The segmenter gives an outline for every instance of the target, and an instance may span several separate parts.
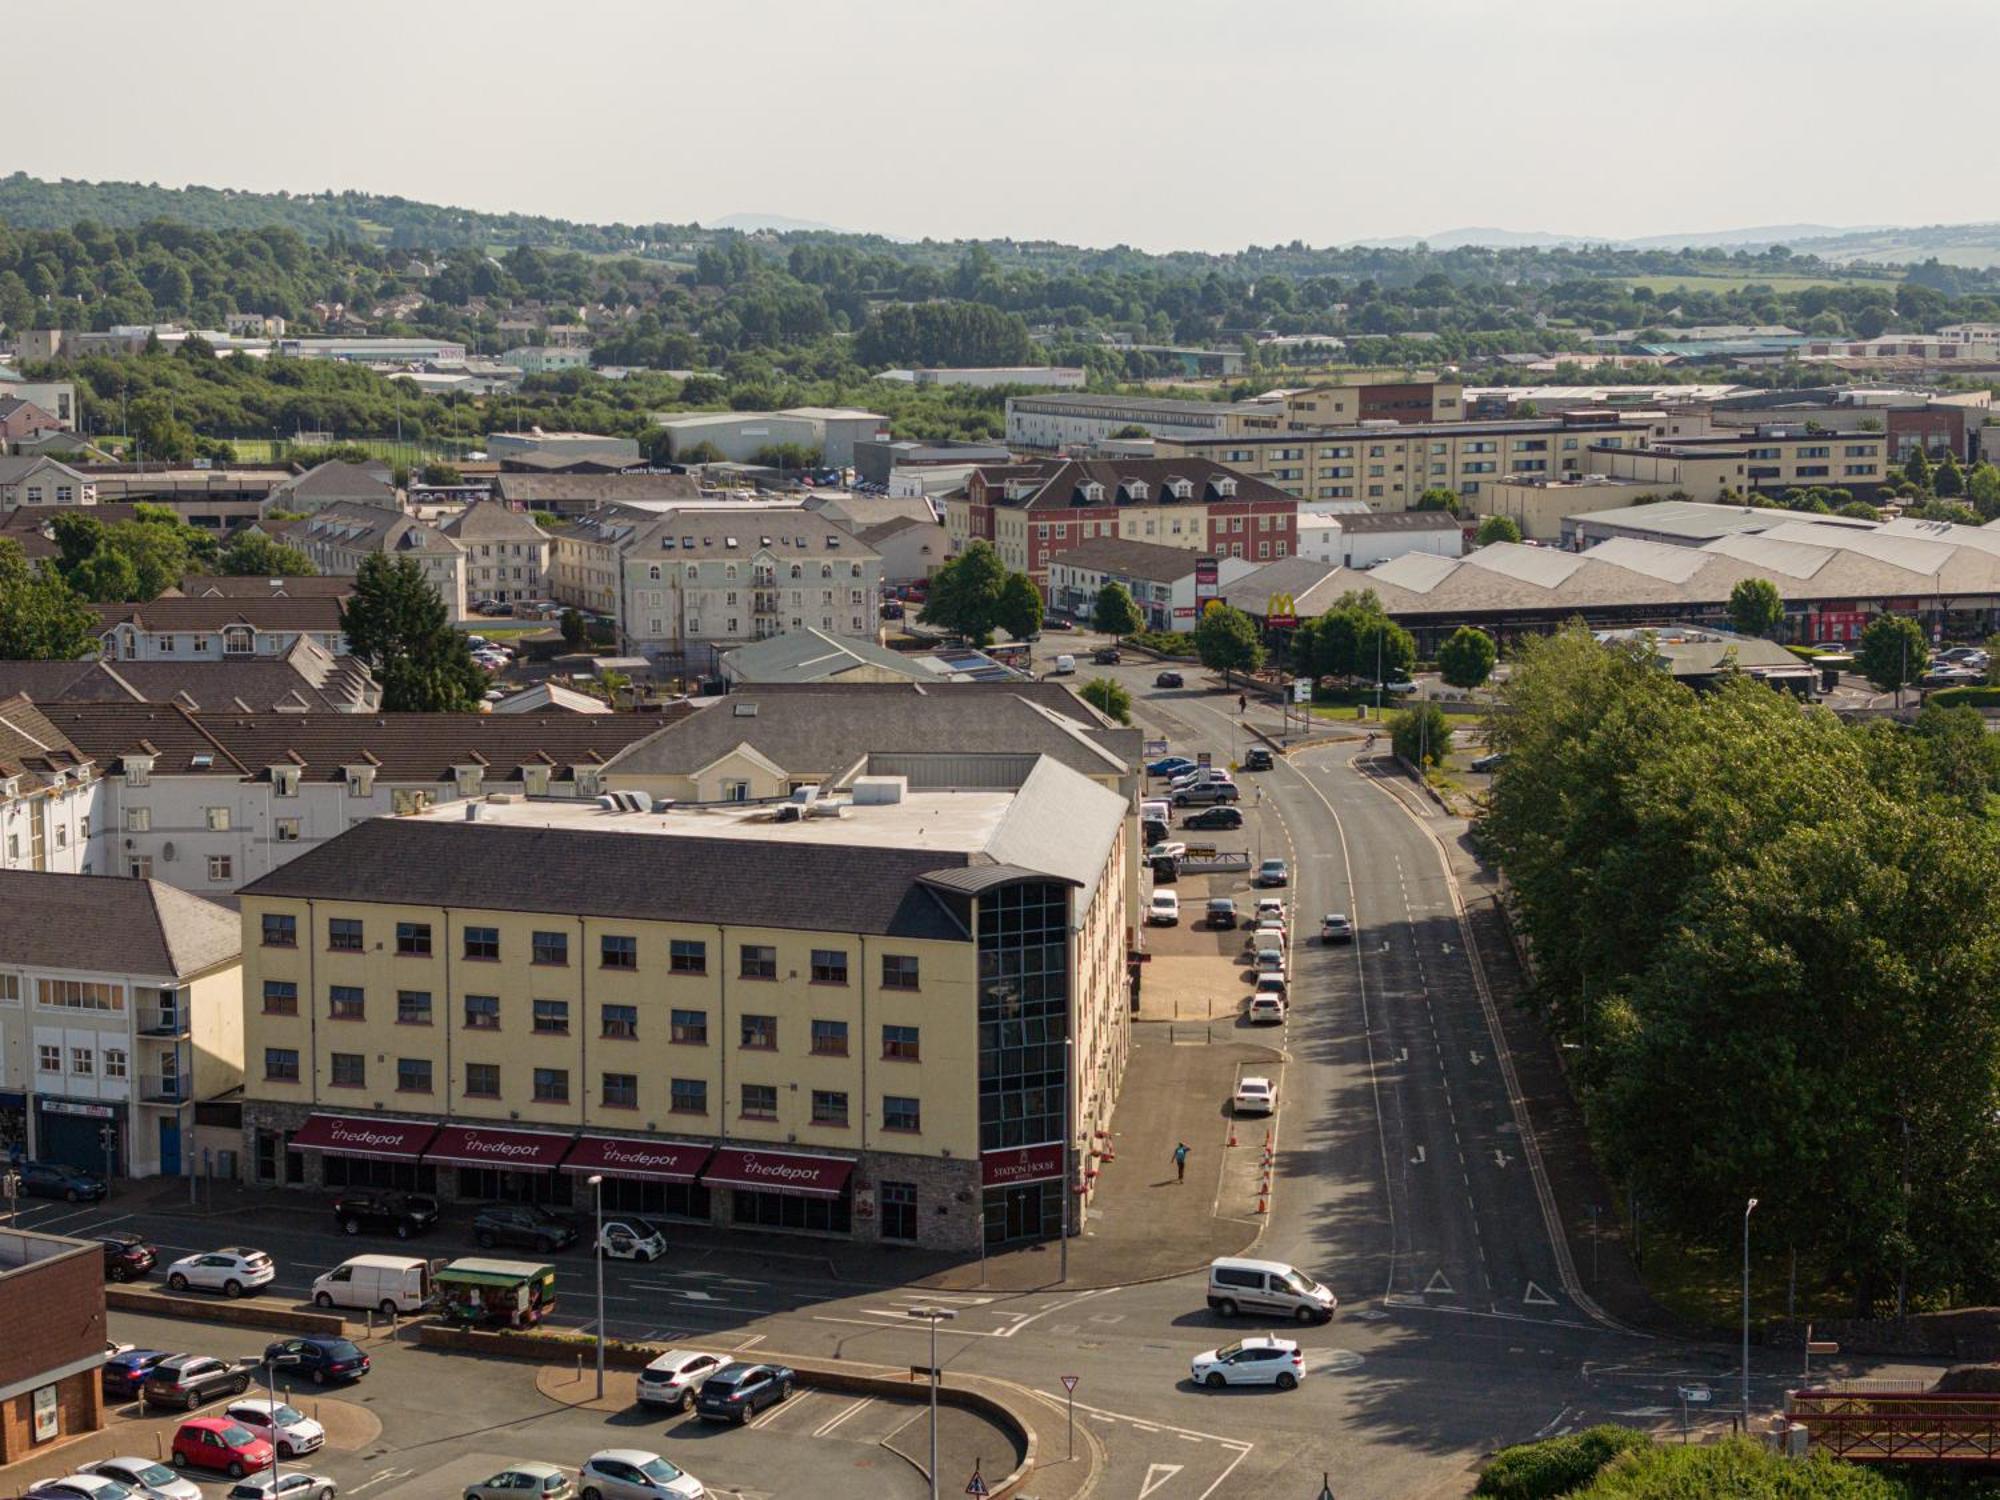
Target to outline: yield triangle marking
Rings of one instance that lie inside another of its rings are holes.
[[[1422,1290],[1424,1294],[1456,1295],[1455,1290],[1448,1281],[1441,1269],[1436,1271]]]
[[[1184,1466],[1177,1464],[1150,1463],[1137,1500],[1145,1500],[1153,1491],[1179,1473]]]
[[[1554,1306],[1558,1305],[1555,1299],[1542,1290],[1538,1285],[1531,1280],[1528,1284],[1522,1300],[1524,1304],[1531,1305]]]

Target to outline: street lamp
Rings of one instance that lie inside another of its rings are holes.
[[[591,1174],[586,1183],[593,1188],[595,1227],[594,1252],[596,1279],[596,1397],[601,1400],[604,1396],[605,1374],[605,1316],[604,1261],[602,1213],[602,1174]]]
[[[931,1500],[937,1500],[938,1490],[937,1447],[938,1391],[940,1374],[937,1362],[937,1330],[939,1321],[954,1320],[957,1314],[951,1309],[933,1306],[907,1309],[908,1316],[928,1321],[930,1326],[930,1488]]]
[[[1741,1404],[1744,1432],[1748,1433],[1750,1375],[1749,1370],[1750,1308],[1750,1220],[1759,1200],[1754,1197],[1747,1200],[1743,1218],[1742,1315],[1742,1345]]]

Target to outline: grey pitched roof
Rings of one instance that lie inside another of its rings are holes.
[[[1051,566],[1069,566],[1161,583],[1170,583],[1193,574],[1200,552],[1134,540],[1114,538],[1092,538],[1054,555],[1050,560]]]
[[[475,501],[457,516],[442,523],[442,529],[461,543],[508,541],[544,542],[548,540],[547,534],[522,511],[515,510],[503,501]]]
[[[372,701],[376,691],[366,665],[351,657],[335,657],[302,637],[299,644],[310,648],[311,655],[295,661],[296,651],[284,657],[217,661],[0,661],[0,696],[19,692],[39,703],[128,702],[181,705],[196,710],[335,710]]]
[[[153,978],[187,978],[241,957],[241,920],[235,912],[158,881],[96,875],[57,874],[0,870],[0,907],[9,917],[0,927],[0,963],[23,966],[84,969]]]
[[[350,502],[338,502],[324,506],[304,519],[288,523],[265,523],[265,527],[291,541],[322,540],[352,551],[453,553],[463,549],[440,529],[398,509]]]
[[[272,495],[292,495],[301,498],[333,502],[351,500],[380,505],[394,504],[394,487],[371,471],[369,466],[353,464],[338,460],[329,460],[276,487]]]
[[[141,629],[153,631],[214,631],[230,624],[248,624],[260,630],[334,632],[341,630],[340,602],[334,598],[177,598],[164,596],[145,603],[92,605],[99,617],[99,632],[129,621]]]
[[[1420,511],[1412,510],[1397,512],[1370,512],[1342,514],[1336,517],[1340,530],[1345,534],[1416,532],[1459,530],[1462,524],[1456,516],[1445,510]]]
[[[381,902],[583,914],[602,917],[737,924],[958,941],[966,936],[919,880],[929,872],[965,865],[971,855],[930,850],[645,835],[625,832],[381,818],[366,820],[245,887],[242,895],[311,898],[338,896]]]
[[[189,597],[263,598],[280,597],[347,597],[354,592],[358,581],[353,575],[249,576],[191,574],[180,579],[179,594]]]
[[[931,680],[937,675],[920,665],[917,659],[865,639],[833,636],[813,627],[779,634],[729,651],[722,656],[725,670],[733,680],[748,684],[824,682],[862,665],[875,666],[916,680]]]

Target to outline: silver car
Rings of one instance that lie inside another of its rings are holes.
[[[708,1493],[702,1483],[660,1455],[643,1450],[613,1449],[596,1452],[582,1467],[579,1478],[581,1500],[704,1500]]]
[[[567,1472],[555,1465],[536,1461],[526,1461],[513,1464],[483,1481],[466,1486],[462,1500],[573,1500],[575,1490]]]
[[[174,1470],[149,1458],[134,1456],[120,1456],[81,1465],[78,1472],[104,1477],[126,1486],[138,1500],[202,1500],[202,1491],[195,1483],[176,1474]]]
[[[277,1476],[267,1471],[238,1481],[227,1493],[226,1500],[335,1500],[339,1491],[335,1481],[325,1476],[289,1471]]]

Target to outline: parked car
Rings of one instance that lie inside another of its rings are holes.
[[[173,1350],[131,1348],[111,1356],[102,1367],[101,1382],[106,1399],[126,1400],[139,1396],[148,1374],[160,1362],[173,1356]]]
[[[1145,858],[1149,864],[1162,859],[1176,861],[1186,858],[1187,845],[1181,841],[1163,840],[1149,847],[1145,853]]]
[[[1984,674],[1965,667],[1947,666],[1934,668],[1924,673],[1917,684],[1924,688],[1934,688],[1977,685],[1984,682]]]
[[[578,1476],[581,1500],[703,1500],[708,1492],[701,1482],[658,1454],[636,1449],[610,1449],[593,1454],[583,1465]]]
[[[1281,1024],[1285,1016],[1285,1002],[1282,996],[1261,990],[1251,996],[1246,1009],[1246,1019],[1253,1024]]]
[[[1380,685],[1383,692],[1393,695],[1409,695],[1419,692],[1419,685],[1416,681],[1406,678],[1397,678],[1384,681]]]
[[[1274,1084],[1269,1078],[1258,1076],[1247,1076],[1239,1079],[1233,1098],[1234,1113],[1238,1115],[1271,1115],[1275,1109],[1276,1093]]]
[[[1051,675],[1059,676],[1074,675],[1076,671],[1076,662],[1073,654],[1063,653],[1055,656]]]
[[[144,1405],[178,1407],[189,1412],[211,1400],[242,1395],[252,1382],[249,1369],[241,1364],[228,1364],[209,1356],[177,1354],[157,1362],[147,1374],[141,1392]]]
[[[709,1376],[702,1386],[696,1401],[696,1413],[703,1419],[745,1423],[763,1408],[783,1401],[790,1393],[796,1375],[788,1366],[732,1362]]]
[[[1155,679],[1155,688],[1181,688],[1185,686],[1183,676],[1180,672],[1169,670],[1158,672]]]
[[[281,1474],[266,1473],[251,1476],[236,1483],[227,1493],[225,1500],[331,1500],[338,1495],[338,1486],[330,1477],[302,1472],[287,1471]]]
[[[348,1338],[331,1335],[310,1335],[273,1342],[265,1348],[263,1361],[294,1376],[303,1375],[317,1386],[332,1380],[353,1381],[365,1376],[371,1368],[371,1358]]]
[[[657,1226],[646,1220],[635,1216],[621,1214],[605,1220],[597,1242],[597,1253],[610,1258],[631,1260],[643,1264],[665,1257],[667,1247],[665,1235]]]
[[[1237,807],[1218,804],[1186,817],[1182,824],[1183,830],[1232,830],[1242,828],[1244,821],[1243,813]]]
[[[567,1472],[556,1465],[532,1461],[514,1463],[485,1480],[466,1486],[461,1500],[573,1500],[575,1488]]]
[[[1285,1390],[1296,1389],[1305,1372],[1302,1351],[1296,1341],[1267,1337],[1249,1337],[1229,1345],[1194,1356],[1189,1367],[1195,1383],[1212,1390],[1231,1385],[1269,1384]]]
[[[276,1276],[275,1265],[265,1252],[246,1247],[226,1247],[217,1251],[186,1256],[172,1263],[168,1269],[167,1286],[176,1293],[190,1289],[217,1290],[232,1298],[240,1297],[245,1292],[270,1283]]]
[[[440,1214],[436,1200],[428,1196],[391,1192],[363,1191],[343,1194],[333,1205],[333,1215],[345,1234],[354,1236],[363,1232],[390,1233],[399,1239],[406,1239],[434,1228]]]
[[[1267,995],[1273,996],[1282,1001],[1288,1000],[1288,977],[1282,973],[1267,973],[1258,975],[1253,991],[1253,997]]]
[[[140,1278],[156,1264],[157,1252],[138,1235],[118,1232],[96,1235],[103,1248],[105,1277],[109,1281],[123,1283]]]
[[[1238,916],[1234,899],[1225,896],[1208,899],[1205,906],[1206,925],[1212,929],[1228,930],[1236,928]]]
[[[134,1492],[119,1480],[86,1472],[80,1472],[67,1476],[40,1481],[25,1491],[25,1500],[129,1500]]]
[[[64,1199],[70,1202],[101,1201],[108,1193],[107,1185],[101,1177],[64,1163],[44,1162],[23,1162],[14,1169],[18,1175],[20,1196]]]
[[[1244,947],[1246,952],[1253,956],[1263,949],[1274,948],[1282,952],[1286,944],[1286,928],[1282,920],[1260,917],[1246,933]]]
[[[1212,765],[1197,765],[1189,770],[1174,776],[1169,783],[1169,790],[1176,790],[1212,782],[1232,782],[1233,778],[1226,768]]]
[[[1075,630],[1075,624],[1071,621],[1055,615],[1049,615],[1044,617],[1041,628],[1045,631],[1068,632]]]
[[[495,1204],[484,1205],[476,1213],[473,1224],[474,1239],[481,1248],[489,1249],[502,1244],[531,1248],[543,1254],[574,1244],[578,1238],[577,1224],[570,1218],[535,1204]]]
[[[1185,756],[1169,756],[1147,764],[1146,771],[1148,775],[1174,777],[1197,768],[1199,763]]]
[[[172,1439],[172,1461],[180,1468],[198,1468],[221,1471],[236,1479],[271,1466],[274,1461],[274,1451],[270,1443],[238,1423],[226,1418],[204,1417],[183,1421]]]
[[[1243,770],[1253,772],[1271,770],[1274,765],[1274,758],[1271,751],[1264,747],[1254,747],[1247,751],[1242,764]]]
[[[135,1456],[117,1456],[79,1466],[79,1473],[104,1477],[125,1486],[137,1500],[201,1500],[202,1492],[196,1484],[174,1473],[172,1469],[150,1458]]]
[[[1256,952],[1253,964],[1254,969],[1259,975],[1272,974],[1282,976],[1286,975],[1286,959],[1282,947],[1268,946],[1259,948]]]
[[[1288,862],[1280,858],[1272,858],[1262,861],[1255,878],[1255,883],[1260,887],[1267,888],[1288,886],[1289,882]]]
[[[726,1363],[724,1357],[700,1351],[675,1349],[659,1355],[640,1372],[637,1382],[637,1399],[643,1405],[662,1406],[685,1411],[692,1408],[697,1392],[706,1379]]]
[[[1329,913],[1323,917],[1320,932],[1321,941],[1326,944],[1338,944],[1351,942],[1354,934],[1351,922],[1344,913]]]
[[[1282,928],[1286,925],[1286,912],[1284,899],[1276,896],[1260,896],[1255,903],[1255,920],[1259,925],[1272,924]]]
[[[1212,780],[1204,783],[1179,788],[1173,791],[1171,799],[1174,805],[1182,807],[1200,804],[1234,803],[1239,800],[1239,789],[1227,780]]]
[[[272,1444],[281,1459],[288,1459],[317,1450],[325,1444],[325,1431],[321,1424],[287,1403],[270,1397],[245,1396],[230,1402],[221,1414],[244,1425]]]
[[[1488,774],[1506,764],[1507,754],[1503,750],[1482,755],[1473,759],[1470,763],[1470,768],[1474,773]]]
[[[1092,663],[1102,665],[1113,665],[1120,664],[1122,660],[1121,654],[1116,646],[1108,646],[1099,648],[1093,652]]]
[[[1150,899],[1146,919],[1148,925],[1161,926],[1178,926],[1180,919],[1180,907],[1177,893],[1170,891],[1155,890]]]

